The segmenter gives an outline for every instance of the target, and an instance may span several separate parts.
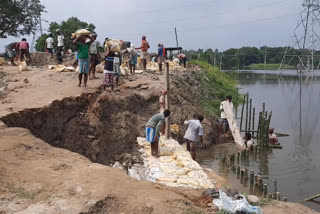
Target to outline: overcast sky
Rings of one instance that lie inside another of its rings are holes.
[[[177,28],[179,41],[179,45],[186,49],[196,49],[200,48],[205,49],[209,48],[223,50],[230,48],[238,48],[244,46],[253,46],[260,47],[265,45],[270,46],[285,46],[289,44],[291,36],[299,18],[298,14],[302,9],[302,0],[193,0],[117,0],[113,1],[109,0],[93,0],[89,1],[81,0],[41,0],[41,2],[46,8],[47,13],[43,13],[43,18],[51,22],[53,21],[60,22],[72,16],[78,17],[80,20],[95,24],[98,36],[98,40],[102,41],[105,37],[121,39],[126,41],[130,41],[139,47],[141,40],[141,35],[145,34],[151,46],[154,51],[158,42],[162,42],[167,47],[176,46],[175,39],[174,28]],[[9,38],[7,39],[0,39],[1,51],[3,51],[3,46],[15,38]],[[33,37],[27,37],[30,44]],[[49,24],[43,23],[45,30]]]

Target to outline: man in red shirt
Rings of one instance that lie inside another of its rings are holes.
[[[138,49],[136,50],[141,49],[141,55],[140,57],[143,64],[143,69],[145,72],[147,63],[148,52],[149,47],[150,48],[149,44],[146,40],[146,36],[143,35],[142,38],[142,42],[141,47],[135,49]]]
[[[25,38],[23,38],[21,42],[17,43],[16,48],[17,49],[19,50],[19,55],[20,61],[24,61],[25,57],[27,58],[27,61],[31,60],[31,58],[29,50],[29,44]]]

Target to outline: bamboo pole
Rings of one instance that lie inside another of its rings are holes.
[[[165,105],[166,105],[166,109],[170,110],[170,105],[169,101],[170,101],[169,97],[170,91],[170,84],[169,67],[169,63],[166,63],[167,68],[166,71],[166,85],[167,95],[165,96],[166,100]],[[165,126],[166,125],[165,129],[165,133],[166,139],[170,139],[170,117],[167,117],[166,120]]]
[[[276,179],[273,179],[272,181],[274,186],[273,189],[273,198],[276,199],[277,187],[277,183]]]
[[[267,196],[268,184],[264,184],[263,191],[263,197],[266,197]]]
[[[308,201],[313,200],[319,197],[320,197],[320,194],[316,194],[318,195],[315,195],[311,197],[304,199],[304,201]]]
[[[254,182],[254,170],[250,170],[250,183],[253,184]]]
[[[252,122],[252,137],[254,137],[255,121],[255,108],[253,108]]]
[[[242,128],[243,119],[244,107],[246,98],[246,94],[245,93],[243,100],[241,113],[240,124],[240,131]]]
[[[251,129],[251,125],[252,111],[252,100],[250,97],[249,106],[249,118],[248,131],[250,134]]]
[[[248,111],[249,105],[248,107],[249,103],[249,93],[247,94],[246,105],[246,119],[245,126],[245,130],[248,130]]]

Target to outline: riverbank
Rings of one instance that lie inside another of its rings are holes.
[[[77,87],[77,73],[54,73],[39,65],[26,72],[19,73],[16,67],[3,67],[2,72],[6,73],[4,96],[1,100],[0,115],[2,122],[0,129],[0,195],[1,199],[0,210],[4,213],[91,213],[171,213],[215,213],[207,206],[211,199],[202,196],[202,189],[176,188],[144,181],[138,181],[129,177],[125,171],[109,166],[117,162],[129,169],[135,163],[142,163],[138,151],[140,149],[136,141],[136,136],[143,136],[145,121],[158,110],[158,100],[160,92],[163,88],[164,75],[148,72],[122,79],[122,85],[113,93],[101,90],[102,75],[98,74],[98,80],[89,81],[87,90]],[[219,102],[220,91],[208,95],[204,94],[209,88],[203,87],[199,80],[210,81],[210,73],[206,72],[202,79],[197,79],[203,68],[195,66],[185,71],[172,71],[172,92],[170,97],[173,114],[171,121],[180,127],[179,131],[171,133],[175,139],[182,139],[185,129],[183,121],[191,118],[195,112],[207,115],[196,96],[209,97],[213,101]],[[213,117],[206,117],[204,124],[207,145],[215,143],[217,134],[217,119]],[[220,186],[218,176],[212,177],[208,173],[214,184]],[[221,88],[218,84],[213,87]]]

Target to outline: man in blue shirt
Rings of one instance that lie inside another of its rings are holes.
[[[159,64],[159,71],[162,72],[162,65],[165,61],[163,49],[163,45],[160,43],[159,42],[158,47],[157,60]]]

